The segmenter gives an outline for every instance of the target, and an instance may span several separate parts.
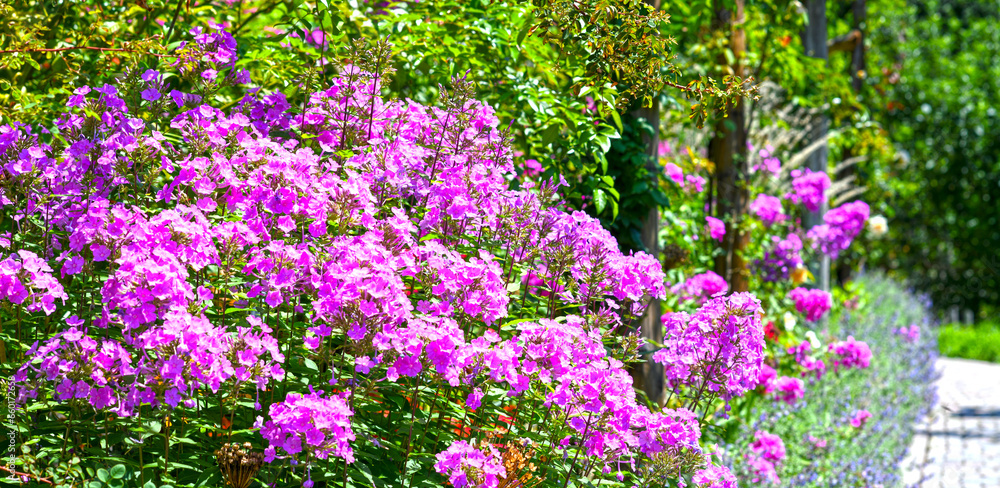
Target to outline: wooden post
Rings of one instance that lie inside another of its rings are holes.
[[[747,191],[739,186],[740,177],[746,174],[747,132],[743,99],[738,98],[728,105],[728,115],[718,114],[713,136],[709,143],[708,157],[715,165],[716,216],[726,222],[726,234],[722,243],[724,254],[717,259],[715,264],[716,272],[725,278],[733,292],[748,291],[748,274],[742,253],[748,242],[748,236],[739,234],[737,225],[746,211],[748,200]],[[734,61],[727,74],[744,77],[744,60],[746,48],[746,37],[742,26],[744,22],[744,0],[734,0],[732,9],[722,0],[715,0],[713,29],[729,31],[729,48],[732,52]],[[720,64],[725,64],[726,56],[720,56]]]
[[[647,158],[646,169],[655,174],[660,171],[658,160],[660,115],[658,100],[654,97],[651,107],[641,107],[630,112],[629,117],[636,119],[644,119],[653,129],[652,134],[643,134],[643,141]],[[652,401],[659,405],[663,405],[665,398],[665,383],[663,366],[652,361],[647,357],[646,361],[633,371],[633,376],[637,386],[641,387]],[[660,250],[658,241],[660,217],[658,206],[654,205],[647,212],[643,219],[640,235],[642,244],[648,253],[659,261]],[[652,300],[641,319],[639,325],[641,337],[662,343],[663,339],[663,330],[661,318],[662,310],[660,300]],[[649,352],[645,348],[642,352]]]
[[[807,56],[827,60],[828,56],[826,10],[825,0],[806,0],[805,4],[807,12],[808,24],[802,34],[802,38],[805,50]],[[816,279],[817,287],[828,292],[830,288],[830,259],[825,256],[820,256],[817,261],[808,263],[810,270]],[[825,143],[810,155],[806,164],[807,168],[813,171],[827,172],[828,164],[828,148]],[[808,229],[823,223],[823,216],[829,207],[825,198],[820,209],[815,212],[808,212],[803,225]],[[815,130],[813,140],[824,137],[829,129],[829,120],[823,114]]]

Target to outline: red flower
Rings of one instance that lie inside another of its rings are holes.
[[[773,341],[777,340],[779,336],[779,332],[774,325],[774,321],[769,321],[766,325],[764,330],[766,339]]]

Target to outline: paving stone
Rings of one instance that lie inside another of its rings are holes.
[[[909,453],[901,466],[904,485],[926,488],[1000,488],[1000,365],[968,360],[940,358],[937,364],[941,377],[938,382],[939,401],[927,418],[918,423]]]

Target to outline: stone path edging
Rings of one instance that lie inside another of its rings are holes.
[[[907,457],[902,464],[905,485],[909,487],[932,488],[1000,488],[1000,364],[961,359],[939,358],[936,366],[941,375],[937,383],[939,399],[927,419],[917,425],[913,442]]]

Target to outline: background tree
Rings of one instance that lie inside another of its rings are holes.
[[[869,81],[876,89],[877,117],[903,156],[880,170],[885,173],[871,191],[890,194],[885,210],[890,222],[890,236],[877,263],[910,279],[916,288],[929,293],[939,311],[958,306],[982,315],[995,312],[1000,304],[1000,260],[993,251],[1000,247],[999,212],[1000,194],[1000,128],[996,106],[1000,106],[1000,69],[994,61],[1000,53],[1000,32],[996,27],[1000,9],[994,3],[931,0],[881,3],[880,15],[874,19],[872,68]]]

